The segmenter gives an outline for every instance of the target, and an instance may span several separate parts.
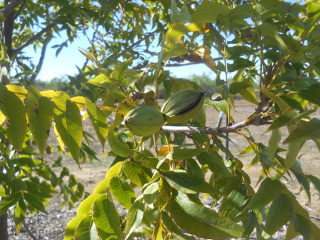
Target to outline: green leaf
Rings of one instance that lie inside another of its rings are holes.
[[[166,228],[166,229],[170,229],[170,231],[178,236],[176,239],[190,240],[194,240],[194,238],[187,235],[183,233],[179,226],[174,222],[167,212],[163,211],[161,214],[163,223]]]
[[[249,203],[246,207],[246,209],[258,209],[264,207],[269,203],[278,197],[281,193],[282,189],[282,185],[280,181],[276,179],[266,178],[265,178],[261,184],[258,190],[255,195],[254,194]]]
[[[92,207],[96,199],[97,199],[103,195],[104,194],[90,194],[86,199],[82,201],[78,207],[77,212],[77,217],[84,216],[82,215],[87,215],[92,213]]]
[[[168,43],[172,43],[174,42],[183,36],[187,33],[189,32],[189,28],[182,23],[178,23],[180,24],[175,24],[171,26],[166,33],[165,38],[166,42]]]
[[[311,175],[307,175],[307,178],[312,182],[315,187],[319,192],[320,194],[320,179],[318,177]]]
[[[117,64],[110,76],[110,78],[115,80],[120,81],[123,79],[126,74],[126,69],[127,71],[128,67],[132,60],[132,58],[130,58],[125,61],[121,63]]]
[[[50,129],[52,124],[53,112],[53,104],[49,98],[40,95],[40,93],[34,88],[30,88],[29,93],[25,99],[26,110],[29,121],[30,128],[33,136],[39,149],[41,155],[43,156],[46,147],[46,143],[49,136]]]
[[[119,203],[127,209],[129,209],[132,204],[135,200],[137,196],[136,195],[131,186],[124,180],[118,176],[111,179],[110,184],[110,188],[114,196]]]
[[[290,169],[293,173],[300,184],[305,191],[306,194],[308,198],[309,203],[311,201],[310,184],[309,180],[303,172],[298,170],[297,166],[297,162],[295,166]]]
[[[143,169],[144,168],[140,167],[137,163],[130,161],[128,161],[124,163],[124,167],[123,169],[126,176],[135,184],[141,187],[145,184],[149,182],[150,178]]]
[[[304,238],[305,239],[311,239],[311,227],[310,220],[305,218],[304,217],[300,215],[295,213],[293,216],[292,223],[294,227],[296,232],[299,232]]]
[[[185,165],[188,173],[189,173],[201,179],[205,178],[204,177],[204,175],[203,171],[199,165],[197,161],[191,158],[185,161]]]
[[[317,18],[319,21],[320,13],[320,6],[319,2],[309,2],[308,6],[307,4],[308,17],[312,19],[312,20],[316,20]]]
[[[177,198],[177,200],[171,199],[166,207],[174,220],[180,227],[186,231],[199,237],[214,239],[225,239],[234,237],[239,238],[243,235],[244,229],[240,226],[228,219],[221,216],[217,213],[211,209],[193,202],[189,200],[185,194],[180,194]]]
[[[102,196],[96,199],[93,206],[93,212],[92,217],[97,230],[98,234],[101,239],[123,239],[122,235],[120,217],[118,212],[113,202],[111,197],[107,197],[106,195],[102,195]]]
[[[207,164],[211,171],[218,174],[228,177],[234,176],[234,174],[230,173],[230,172],[224,163],[223,158],[214,150],[209,150],[208,152],[204,152],[196,156],[198,160],[202,165]]]
[[[247,59],[241,58],[236,58],[232,64],[227,63],[228,69],[231,73],[232,72],[239,70],[242,71],[242,69],[247,69],[251,68],[255,66],[255,63]]]
[[[258,219],[255,213],[253,211],[249,213],[248,216],[243,223],[243,226],[245,230],[243,236],[244,237],[247,239],[249,239],[250,236],[255,227],[256,227],[258,223]]]
[[[121,141],[112,128],[109,128],[108,130],[108,134],[107,139],[110,147],[113,152],[118,155],[122,157],[128,157],[134,153],[134,151],[133,150],[129,148],[128,144]]]
[[[303,141],[310,139],[319,139],[320,137],[320,129],[319,127],[320,123],[320,119],[314,118],[307,122],[301,122],[301,123],[296,129],[292,131],[289,135],[284,141],[284,143],[288,143],[300,141],[300,142]]]
[[[145,209],[144,206],[143,199],[144,198],[140,197],[135,200],[135,201],[131,206],[128,212],[127,216],[125,229],[126,239],[128,239],[131,234],[141,225]]]
[[[75,240],[90,240],[90,235],[92,224],[92,218],[91,216],[87,216],[80,220],[80,221],[75,230],[74,239]]]
[[[17,151],[21,151],[23,142],[24,142],[27,130],[27,125],[26,112],[25,107],[19,97],[12,92],[7,91],[5,88],[0,91],[1,96],[0,99],[0,108],[1,112],[5,115],[9,123],[6,131],[8,139]]]
[[[281,127],[286,126],[299,120],[308,116],[314,112],[316,111],[314,110],[308,110],[304,112],[299,114],[295,114],[295,113],[290,111],[285,113],[281,115],[276,119],[273,122],[267,131],[273,130]]]
[[[79,164],[80,153],[80,149],[82,137],[82,118],[79,109],[76,104],[66,99],[65,107],[63,103],[63,99],[59,100],[61,101],[54,100],[56,106],[54,110],[55,115],[54,116],[55,125],[58,132],[62,140],[67,147],[75,161]]]
[[[106,174],[106,178],[99,183],[95,188],[93,191],[93,194],[100,194],[105,193],[109,190],[110,186],[110,183],[111,179],[120,175],[122,171],[122,167],[124,163],[122,160],[121,162],[117,162],[116,164],[109,168]]]
[[[202,192],[205,193],[219,193],[217,189],[216,189],[212,186],[202,179],[200,179],[193,175],[183,170],[178,169],[178,170],[169,171],[165,172],[163,176],[166,179],[170,186],[181,192],[189,194],[193,194]]]
[[[279,144],[280,144],[282,133],[281,129],[277,129],[273,130],[270,138],[268,142],[269,147],[268,150],[268,156],[270,161],[272,161],[278,149]]]
[[[190,21],[191,17],[188,11],[188,10],[189,9],[184,6],[181,11],[178,8],[175,0],[174,0],[172,1],[171,2],[171,6],[170,19],[172,23],[177,22],[181,23],[185,23]]]
[[[21,198],[21,194],[19,191],[18,193],[12,194],[8,197],[5,198],[4,197],[0,203],[0,216],[1,216],[7,212],[9,208],[17,203]]]
[[[92,79],[91,79],[85,83],[90,84],[98,86],[104,87],[109,83],[111,83],[110,79],[105,75],[103,74],[99,74],[101,75],[98,75]]]
[[[166,61],[175,56],[180,56],[188,53],[189,52],[186,46],[174,43],[169,43],[165,49],[163,51],[162,56],[162,60],[165,61]]]
[[[35,209],[43,212],[44,213],[48,214],[48,212],[46,210],[46,200],[44,199],[40,199],[36,197],[31,194],[25,192],[24,194],[24,198],[28,204],[34,208]]]
[[[213,2],[206,0],[204,1],[203,1],[201,5],[197,7],[195,12],[191,17],[191,22],[195,22],[208,23],[215,22],[217,18],[220,14],[225,15],[227,14],[229,10],[227,6],[217,2]]]
[[[206,150],[205,148],[198,148],[194,149],[176,149],[172,152],[170,152],[167,156],[168,159],[175,160],[175,161],[184,160],[196,156]]]
[[[159,186],[158,182],[155,182],[151,184],[143,191],[143,197],[145,202],[149,204],[152,204],[157,196],[158,194]]]
[[[19,233],[22,226],[24,222],[26,215],[26,211],[27,211],[25,202],[22,200],[20,200],[18,204],[16,206],[14,212],[14,222],[16,226],[16,234],[18,234]]]
[[[270,209],[267,216],[265,225],[264,230],[262,234],[262,237],[267,238],[269,238],[284,225],[292,218],[293,214],[293,204],[291,200],[290,196],[289,196],[285,194],[281,194],[278,198],[274,200],[270,207]]]
[[[259,90],[265,95],[273,100],[279,107],[282,113],[286,112],[289,108],[290,110],[290,106],[282,99],[278,96],[271,92],[266,89],[262,88],[259,87]]]
[[[103,112],[104,111],[100,110],[98,106],[90,101],[89,99],[86,99],[86,107],[89,117],[91,121],[96,134],[97,134],[99,140],[103,149],[104,149],[106,138],[108,134],[108,125],[107,118]]]
[[[271,38],[281,50],[285,51],[289,49],[288,48],[287,44],[283,39],[277,32],[276,28],[275,28],[269,23],[264,23],[260,25],[260,31],[262,36],[266,36],[267,38]]]
[[[79,224],[86,216],[87,215],[83,215],[74,218],[69,221],[65,228],[64,240],[74,240],[75,234],[76,229]]]
[[[320,97],[319,99],[320,91],[320,84],[314,84],[307,88],[308,89],[298,91],[297,94],[304,99],[310,102],[318,105],[319,107],[320,103]]]

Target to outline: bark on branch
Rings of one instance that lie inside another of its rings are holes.
[[[6,17],[11,13],[12,13],[17,6],[21,5],[24,1],[25,0],[12,0],[7,4],[5,5],[1,11],[4,17]]]
[[[271,124],[270,119],[269,117],[263,117],[259,115],[252,119],[247,119],[245,120],[230,126],[215,128],[205,128],[189,126],[168,126],[166,125],[162,127],[162,130],[166,132],[179,133],[187,133],[185,134],[192,133],[198,133],[203,134],[216,135],[222,133],[227,133],[236,132],[242,128],[247,127],[245,126],[253,125],[257,126]]]
[[[52,23],[50,24],[43,28],[43,29],[33,36],[31,38],[18,48],[14,50],[13,51],[14,54],[18,54],[21,51],[26,47],[33,43],[34,42],[39,38],[45,33],[57,25],[57,23]]]

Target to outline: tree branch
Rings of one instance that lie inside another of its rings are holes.
[[[31,231],[28,227],[24,221],[23,225],[26,230],[31,238],[34,240],[38,240]]]
[[[5,5],[1,11],[4,17],[6,18],[9,14],[13,12],[15,8],[24,2],[24,0],[12,0],[6,5]]]
[[[39,32],[33,36],[31,38],[18,48],[13,50],[13,54],[15,54],[15,55],[22,51],[23,49],[34,42],[39,38],[45,33],[57,25],[57,23],[52,23],[48,25]]]
[[[157,31],[155,31],[150,33],[146,35],[144,35],[146,36],[142,38],[128,47],[121,51],[116,57],[117,58],[121,57],[124,53],[135,46],[140,44],[141,42],[150,37],[154,35]]]
[[[181,133],[198,133],[203,134],[216,135],[222,133],[226,133],[235,132],[247,126],[252,125],[258,126],[263,125],[271,124],[272,123],[268,120],[271,118],[267,117],[263,117],[259,115],[252,119],[247,119],[233,125],[219,128],[206,128],[187,126],[168,126],[166,125],[162,127],[162,130],[166,132]]]

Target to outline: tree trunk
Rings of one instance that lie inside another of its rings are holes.
[[[8,240],[8,222],[7,224],[8,215],[6,212],[4,215],[0,216],[0,235],[2,240]]]

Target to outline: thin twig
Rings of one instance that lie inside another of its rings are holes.
[[[57,25],[58,24],[54,22],[50,24],[45,27],[39,32],[33,36],[31,38],[18,48],[14,50],[13,49],[13,54],[16,54],[20,52],[26,47],[34,42],[39,38],[45,33]]]
[[[116,57],[117,58],[121,57],[122,55],[130,49],[136,46],[137,44],[138,46],[141,42],[157,33],[156,29],[155,31],[148,34],[144,37],[139,40],[126,48],[119,53]]]
[[[23,223],[23,225],[26,230],[30,236],[33,240],[38,240],[30,230],[26,224],[27,223]]]

